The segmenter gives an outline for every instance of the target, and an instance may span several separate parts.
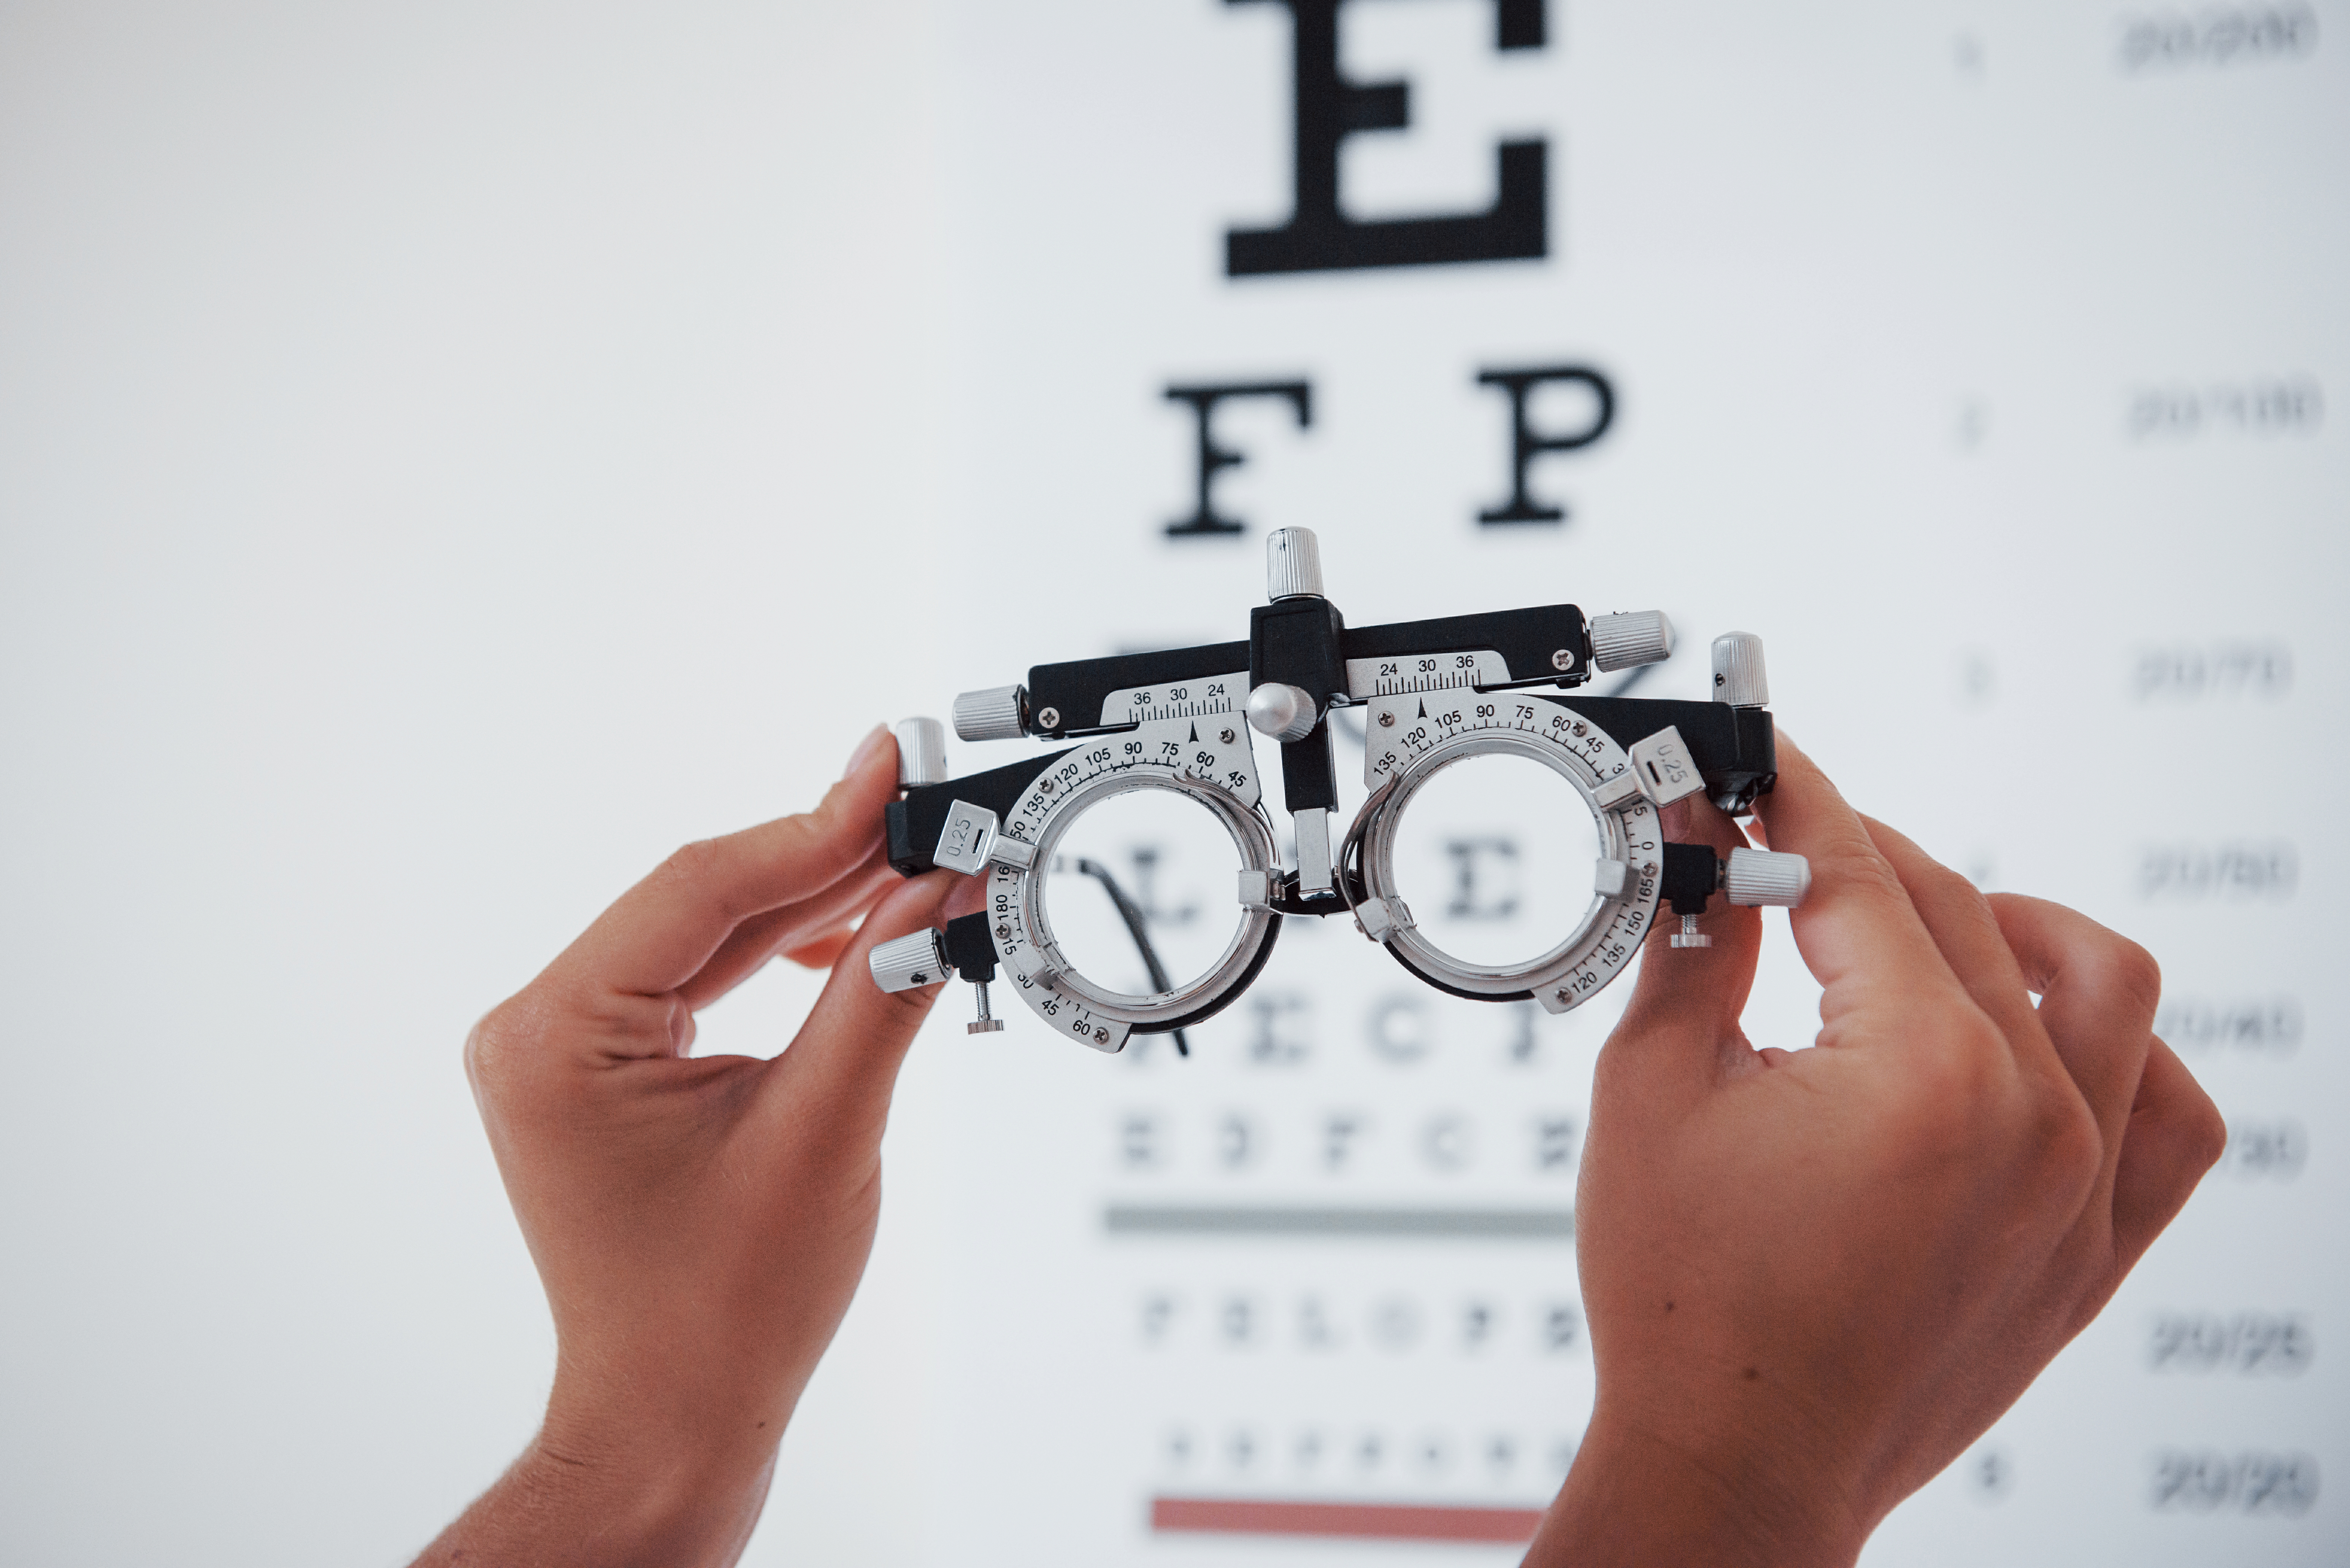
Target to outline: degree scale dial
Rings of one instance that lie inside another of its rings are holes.
[[[999,835],[1031,852],[993,860],[988,869],[986,914],[997,953],[1024,1002],[1053,1027],[1097,1050],[1118,1052],[1133,1030],[1169,1031],[1202,1020],[1237,996],[1265,961],[1281,918],[1267,909],[1243,909],[1236,931],[1219,960],[1197,979],[1166,991],[1142,995],[1110,990],[1077,972],[1053,936],[1044,890],[1059,841],[1085,811],[1117,794],[1145,789],[1173,790],[1205,806],[1232,836],[1243,873],[1271,874],[1276,864],[1272,830],[1256,808],[1260,793],[1248,732],[1229,698],[1246,686],[1244,674],[1118,694],[1133,708],[1222,706],[1148,722],[1080,745],[1037,776],[1005,819]]]

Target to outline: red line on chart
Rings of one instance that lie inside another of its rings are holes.
[[[1157,1532],[1290,1535],[1359,1539],[1523,1543],[1531,1540],[1543,1516],[1542,1510],[1488,1506],[1424,1505],[1161,1496],[1151,1500],[1151,1529]]]

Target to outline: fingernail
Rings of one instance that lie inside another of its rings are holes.
[[[878,751],[885,745],[892,743],[893,738],[887,725],[878,725],[863,738],[853,753],[844,773],[844,778],[853,776],[874,757]]]

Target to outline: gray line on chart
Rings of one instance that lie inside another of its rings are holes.
[[[1486,1209],[1399,1207],[1305,1207],[1112,1204],[1104,1209],[1104,1231],[1112,1235],[1171,1237],[1176,1236],[1313,1237],[1382,1240],[1458,1239],[1548,1241],[1572,1240],[1575,1219],[1571,1209]]]

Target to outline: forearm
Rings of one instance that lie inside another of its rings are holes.
[[[608,1458],[586,1459],[552,1449],[542,1437],[532,1443],[504,1476],[419,1556],[415,1568],[446,1568],[457,1564],[565,1564],[568,1568],[598,1568],[659,1563],[666,1568],[718,1568],[737,1561],[761,1512],[775,1466],[773,1450],[749,1473],[713,1471],[673,1459],[642,1464]]]

